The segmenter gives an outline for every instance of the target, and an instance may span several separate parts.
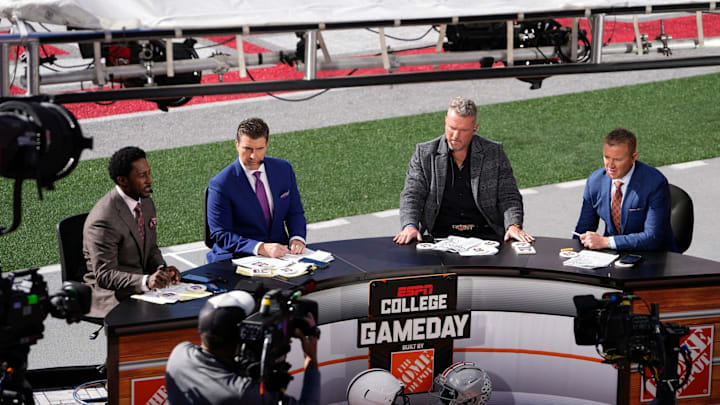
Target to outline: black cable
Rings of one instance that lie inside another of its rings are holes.
[[[298,102],[307,101],[326,93],[331,89],[327,88],[307,97],[298,99],[294,99],[284,98],[276,95],[270,92],[266,92],[267,95],[273,98],[281,101],[294,102]],[[252,81],[256,81],[248,69],[247,73]],[[346,75],[350,76],[355,73],[358,69],[354,69]]]
[[[67,69],[79,68],[83,67],[86,68],[93,64],[93,62],[90,62],[86,64],[72,65],[64,65],[58,64],[54,59],[53,61],[49,63],[60,68]],[[55,55],[49,53],[45,48],[44,44],[41,44],[40,48],[41,48],[44,53],[46,57],[55,56]],[[45,65],[45,63],[42,64]]]
[[[617,21],[617,17],[614,17],[612,31],[608,39],[604,44],[605,45],[609,44],[611,41],[615,31]]]
[[[434,27],[431,26],[425,33],[420,36],[416,38],[402,38],[393,36],[388,34],[384,34],[385,37],[388,38],[401,41],[411,42],[416,41],[422,39],[426,36],[432,31]],[[380,32],[370,28],[364,28],[368,31],[372,32],[376,34],[380,34],[378,33]]]
[[[231,37],[231,38],[226,40],[222,42],[211,45],[208,45],[200,47],[195,48],[195,50],[197,50],[215,47],[223,45],[228,43],[235,39],[235,37]]]
[[[551,62],[549,58],[544,54],[538,45],[535,45],[536,49],[544,58],[546,62]]]
[[[679,383],[675,390],[677,390],[686,385],[691,375],[692,367],[692,360],[686,346],[684,350],[681,346],[680,351],[685,362],[685,372],[683,382]]]
[[[45,26],[43,23],[39,22],[38,21],[38,25],[39,25],[48,32],[52,32],[52,30]]]

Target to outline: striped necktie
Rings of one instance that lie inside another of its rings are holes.
[[[621,229],[621,206],[623,195],[621,187],[624,184],[620,181],[615,182],[616,190],[613,196],[611,204],[611,213],[612,221],[618,235],[622,234]]]

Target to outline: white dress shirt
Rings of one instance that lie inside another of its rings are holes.
[[[254,192],[256,192],[257,179],[254,174],[256,172],[261,172],[260,179],[263,182],[267,198],[270,211],[271,219],[273,214],[274,206],[274,202],[267,175],[264,164],[262,162],[258,169],[252,170],[245,167],[241,159],[237,158]],[[255,245],[253,249],[253,254],[258,255],[259,249],[263,242],[262,242]],[[301,241],[305,244],[305,239],[299,236],[291,236],[290,241],[297,239]]]
[[[634,163],[630,170],[622,178],[611,180],[611,192],[610,196],[611,202],[617,188],[616,183],[619,181],[623,183],[621,187],[622,194],[621,207],[626,195],[627,188],[632,176],[634,172],[635,167]],[[608,237],[608,246],[612,249],[617,249],[617,247],[613,236]],[[606,226],[610,226],[608,223]]]

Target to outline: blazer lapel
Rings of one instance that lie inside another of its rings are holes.
[[[447,141],[444,135],[441,140],[440,140],[434,162],[435,166],[435,184],[437,184],[436,202],[438,207],[441,206],[443,197],[446,180],[449,150],[447,145]]]
[[[144,260],[144,254],[145,248],[140,244],[141,238],[137,226],[137,224],[134,217],[120,195],[116,191],[113,200],[113,204],[118,214],[119,218],[125,223],[129,230],[131,235],[135,241],[139,252],[141,256]]]
[[[482,212],[480,201],[481,198],[479,190],[480,179],[482,172],[482,168],[484,156],[482,152],[482,145],[478,136],[474,135],[471,141],[471,187],[473,195],[477,208]]]
[[[611,207],[611,185],[612,181],[607,174],[606,171],[603,177],[602,176],[600,191],[600,204],[601,204],[599,212],[603,214],[602,217],[606,224],[606,229],[608,230],[608,234],[615,235],[616,233],[614,226],[612,222]]]
[[[637,170],[633,174],[627,187],[625,195],[622,203],[621,210],[621,228],[624,232],[626,225],[627,221],[629,217],[629,211],[630,207],[636,206],[636,203],[639,198],[636,185],[636,184],[640,184],[634,181],[637,177]]]
[[[145,239],[144,240],[144,245],[142,251],[143,265],[145,266],[147,262],[147,255],[150,249],[149,250],[150,239],[149,235],[150,233],[149,224],[151,220],[151,214],[150,209],[149,198],[143,198],[141,200],[143,215],[144,225],[143,223]]]
[[[283,183],[282,179],[285,174],[278,171],[278,166],[272,164],[270,160],[266,159],[265,162],[265,170],[274,204],[271,215],[271,229],[278,216],[276,212],[279,205],[280,193],[285,192],[282,188]]]

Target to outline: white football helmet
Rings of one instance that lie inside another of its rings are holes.
[[[471,405],[484,405],[489,401],[492,390],[492,383],[487,373],[472,362],[459,362],[450,366],[441,374],[436,377],[434,381],[434,395],[439,398],[442,404],[449,405],[464,404]]]
[[[355,376],[348,386],[346,396],[349,405],[395,405],[408,404],[408,399],[404,393],[405,385],[388,371],[378,368],[373,368],[364,371]]]

